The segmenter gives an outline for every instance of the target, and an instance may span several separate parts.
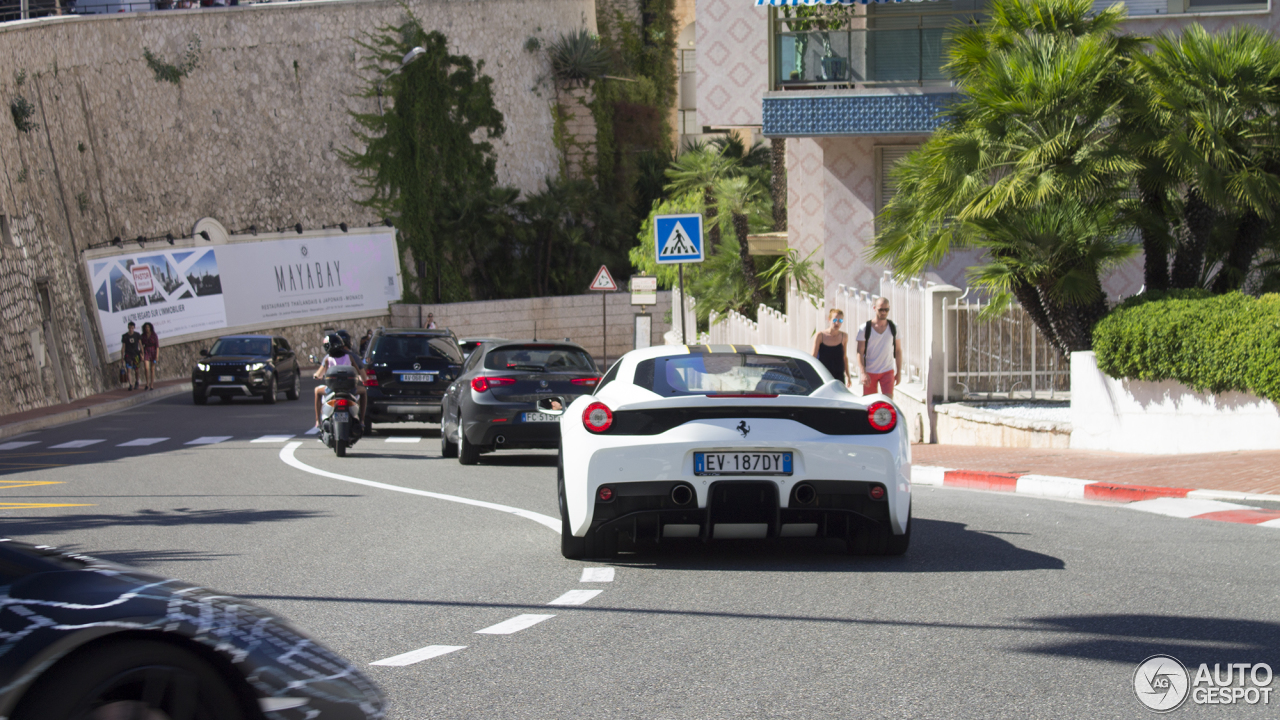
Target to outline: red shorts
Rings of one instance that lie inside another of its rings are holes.
[[[867,373],[865,382],[863,384],[863,394],[868,395],[879,392],[891,397],[893,396],[895,371],[892,370],[881,373]]]

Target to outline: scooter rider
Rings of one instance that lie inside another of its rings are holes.
[[[361,412],[360,423],[364,423],[367,403],[366,402],[367,392],[364,386],[366,378],[365,373],[360,365],[350,353],[341,336],[336,333],[331,333],[325,337],[324,346],[326,353],[317,370],[312,377],[316,379],[323,379],[328,368],[336,366],[349,366],[354,367],[361,382],[357,390],[360,397],[360,406]],[[316,388],[314,405],[315,409],[316,427],[320,426],[321,405],[323,397],[327,390],[326,385],[321,385]]]

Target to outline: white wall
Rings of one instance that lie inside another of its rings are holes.
[[[1232,392],[1216,395],[1197,391],[1174,381],[1150,382],[1110,378],[1100,371],[1094,352],[1076,352],[1071,354],[1071,448],[1154,454],[1182,454],[1267,449],[1280,449],[1280,405],[1246,393]]]

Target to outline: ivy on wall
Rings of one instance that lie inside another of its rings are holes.
[[[200,57],[201,42],[198,35],[193,35],[181,60],[176,64],[170,64],[163,61],[147,47],[143,47],[143,57],[148,66],[154,72],[156,82],[169,82],[175,84],[180,84],[182,79],[188,76],[198,65]]]

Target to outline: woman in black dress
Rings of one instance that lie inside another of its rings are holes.
[[[829,327],[816,333],[813,354],[828,370],[834,378],[849,386],[851,380],[848,369],[847,351],[848,335],[841,329],[844,322],[844,312],[837,309],[831,309],[828,314],[829,320]]]

